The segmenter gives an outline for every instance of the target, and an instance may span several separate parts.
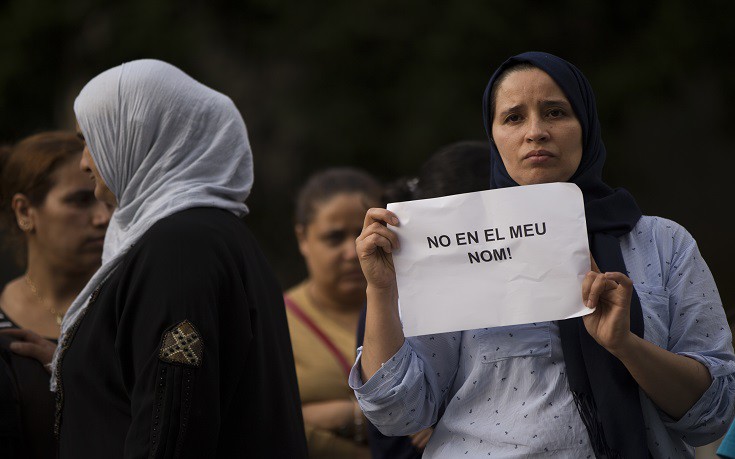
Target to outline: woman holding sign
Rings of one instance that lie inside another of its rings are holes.
[[[587,80],[575,66],[550,54],[533,52],[513,57],[500,66],[491,79],[484,96],[485,125],[491,141],[492,189],[555,182],[572,182],[582,190],[593,266],[582,284],[582,299],[595,312],[577,319],[404,338],[397,308],[397,286],[390,253],[399,246],[397,237],[385,224],[399,225],[396,215],[384,209],[369,209],[356,247],[368,283],[365,343],[349,380],[367,417],[386,434],[407,435],[439,421],[425,451],[426,457],[458,457],[466,454],[507,457],[540,456],[555,452],[569,457],[693,457],[693,446],[709,443],[723,435],[735,413],[735,364],[730,333],[714,281],[691,235],[674,221],[642,215],[632,196],[624,189],[612,189],[600,179],[606,153],[601,138],[593,93]]]

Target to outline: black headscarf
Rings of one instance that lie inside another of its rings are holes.
[[[510,58],[498,68],[488,83],[483,99],[484,126],[491,141],[491,188],[501,188],[519,185],[508,174],[492,137],[491,94],[494,82],[508,68],[525,62],[546,72],[562,89],[581,125],[583,134],[583,154],[577,170],[568,181],[577,185],[583,192],[588,235],[592,255],[602,272],[611,271],[627,273],[618,238],[630,232],[641,217],[641,212],[633,197],[624,188],[613,189],[603,182],[601,176],[606,154],[602,140],[593,91],[587,79],[574,65],[556,56],[539,52],[528,52]],[[645,427],[639,399],[638,385],[621,362],[601,346],[588,334],[581,318],[559,321],[560,332],[570,389],[588,432],[595,453],[598,457],[649,458],[646,440]],[[643,338],[644,325],[640,301],[634,289],[631,302],[631,331]]]

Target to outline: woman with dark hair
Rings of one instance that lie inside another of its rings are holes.
[[[623,189],[612,189],[600,179],[606,153],[601,138],[593,93],[587,79],[571,64],[551,54],[532,52],[516,56],[503,63],[490,80],[484,98],[485,126],[491,141],[491,188],[555,182],[574,182],[583,192],[592,266],[583,283],[581,297],[594,312],[576,319],[404,338],[397,310],[397,292],[390,252],[399,245],[396,236],[385,224],[399,224],[396,215],[384,209],[369,209],[357,247],[362,267],[368,281],[365,344],[349,380],[367,417],[385,433],[402,436],[435,423],[440,409],[445,410],[425,451],[426,457],[498,456],[505,457],[545,456],[553,453],[569,457],[645,458],[693,457],[693,446],[709,443],[723,435],[735,412],[735,365],[730,332],[714,281],[691,235],[676,223],[662,218],[643,216],[631,195]]]
[[[42,365],[50,363],[60,331],[61,322],[66,310],[100,264],[104,237],[111,213],[109,208],[95,199],[92,184],[78,167],[84,145],[74,132],[55,131],[37,134],[26,138],[2,153],[0,159],[0,222],[9,247],[15,251],[19,264],[25,268],[24,274],[5,285],[0,294],[0,346],[0,403],[3,415],[0,424],[0,451],[3,458],[45,458],[55,456],[55,446],[53,439],[53,395],[48,389],[49,373]]]
[[[476,141],[459,141],[445,146],[434,153],[420,166],[418,175],[411,177],[403,177],[385,186],[383,199],[386,203],[438,197],[489,189],[490,169],[488,160],[490,148],[488,142]]]
[[[249,211],[244,203],[254,182],[252,157],[244,121],[231,99],[201,84],[171,64],[155,60],[139,60],[123,64],[99,74],[84,87],[73,105],[80,132],[86,143],[80,166],[95,180],[95,197],[116,207],[110,223],[100,267],[68,310],[54,361],[53,385],[57,398],[56,430],[61,458],[175,457],[179,458],[252,457],[302,458],[306,453],[295,374],[281,290],[256,241],[241,218]]]
[[[369,457],[362,413],[347,383],[349,370],[355,358],[355,336],[360,312],[364,306],[366,283],[356,256],[355,240],[360,233],[364,214],[369,207],[380,205],[381,187],[375,179],[361,170],[350,168],[331,168],[313,175],[299,192],[296,203],[295,231],[300,251],[306,262],[308,277],[284,295],[295,360],[310,458],[346,458]]]

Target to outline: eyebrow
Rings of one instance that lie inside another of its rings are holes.
[[[499,113],[498,116],[503,117],[504,117],[509,114],[516,111],[523,106],[521,104],[517,104],[506,109]]]
[[[560,105],[571,109],[571,104],[567,101],[563,99],[545,99],[540,102],[540,105],[545,108],[551,106]],[[522,108],[524,104],[517,104],[506,109],[499,113],[499,116],[505,116]]]
[[[541,106],[544,107],[552,106],[557,105],[561,105],[567,107],[571,107],[570,103],[567,101],[563,99],[550,99],[548,100],[542,100],[541,102]]]
[[[76,189],[70,192],[66,195],[65,194],[64,199],[68,200],[72,200],[78,198],[84,197],[88,197],[90,194],[94,195],[94,190],[92,190],[84,188],[82,189]]]

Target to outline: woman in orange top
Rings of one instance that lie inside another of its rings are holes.
[[[363,171],[349,168],[337,168],[326,170],[311,177],[299,194],[297,202],[295,231],[300,251],[306,261],[308,278],[287,292],[285,298],[310,457],[351,458],[370,458],[365,436],[363,416],[347,383],[347,376],[356,354],[356,330],[361,310],[364,306],[366,284],[356,255],[355,240],[360,233],[365,213],[369,207],[380,205],[381,188],[378,182]]]

